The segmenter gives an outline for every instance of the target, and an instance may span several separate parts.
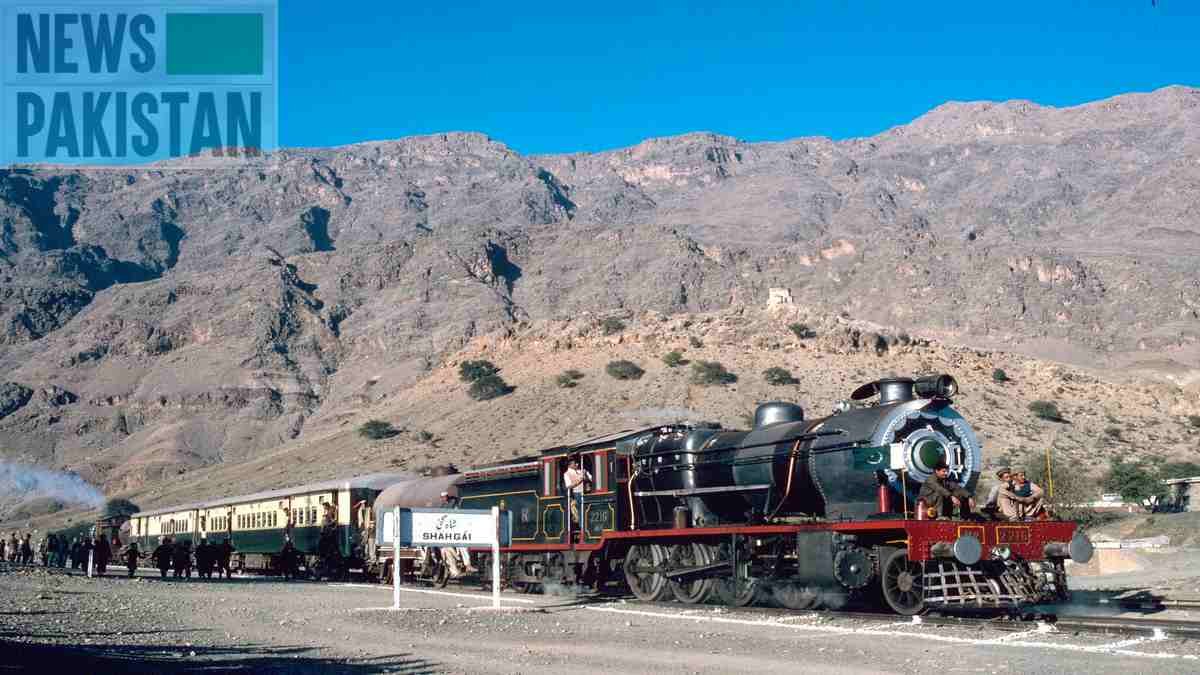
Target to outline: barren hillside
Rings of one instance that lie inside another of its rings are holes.
[[[660,139],[605,153],[525,157],[480,134],[458,133],[321,150],[289,150],[265,167],[210,172],[177,167],[131,171],[0,171],[0,417],[0,458],[77,472],[106,491],[159,505],[193,490],[221,493],[394,466],[483,461],[615,428],[691,414],[736,425],[758,400],[793,397],[820,413],[857,384],[887,372],[948,371],[964,382],[963,406],[993,451],[1051,441],[1077,453],[1195,453],[1185,415],[1200,413],[1195,382],[1200,359],[1200,284],[1194,271],[1200,237],[1200,91],[1176,87],[1060,110],[1023,102],[949,104],[877,137],[840,142],[816,138],[756,144],[707,133]],[[455,379],[454,364],[480,354],[498,363],[516,392],[490,403],[471,402]],[[742,378],[730,388],[698,388],[658,359],[673,344],[689,357],[721,360]],[[820,331],[812,345],[787,333],[787,316],[763,313],[770,287],[788,289],[796,312]],[[844,333],[850,326],[932,343],[861,349]],[[408,428],[397,440],[367,443],[353,429],[374,416]],[[611,382],[602,369],[612,358],[632,358],[649,370],[637,383]],[[1040,397],[1059,401],[1070,424],[1038,422],[1024,408]],[[801,384],[783,388],[764,385],[760,372],[773,364],[791,368]],[[598,317],[622,315],[630,327],[618,336],[598,336]],[[552,377],[566,367],[587,373],[577,388],[558,389]],[[1015,378],[1003,387],[989,380],[997,365]],[[421,430],[435,434],[435,445],[418,441]]]

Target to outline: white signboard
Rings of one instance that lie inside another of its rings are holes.
[[[500,527],[497,528],[496,517],[491,510],[469,509],[401,509],[399,535],[402,546],[450,546],[463,547],[490,546],[494,544],[507,545],[509,532],[507,512],[503,512],[500,518]]]
[[[401,575],[400,570],[399,549],[403,546],[464,547],[491,546],[493,608],[500,608],[500,546],[511,544],[511,513],[495,507],[489,510],[469,509],[403,509],[395,507],[391,515],[390,523],[399,525],[389,527],[389,520],[385,515],[382,528],[385,534],[393,536],[393,550],[396,557],[393,566],[393,608],[399,609]]]

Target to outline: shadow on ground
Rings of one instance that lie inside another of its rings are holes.
[[[260,645],[243,645],[228,647],[202,647],[176,648],[157,645],[67,646],[32,643],[20,643],[0,639],[0,654],[5,655],[0,670],[4,672],[70,672],[103,674],[110,673],[205,673],[331,673],[353,675],[372,673],[404,673],[413,675],[438,672],[435,663],[406,654],[358,659],[328,658],[316,656],[311,648],[300,646],[271,647]]]
[[[1160,613],[1169,608],[1162,603],[1167,600],[1166,596],[1143,588],[1119,588],[1108,590],[1071,590],[1071,600],[1067,603],[1051,606],[1055,612],[1062,615],[1085,616],[1098,616],[1134,613],[1149,615]]]

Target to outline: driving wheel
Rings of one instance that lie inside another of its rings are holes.
[[[637,598],[647,602],[657,602],[665,600],[671,592],[670,584],[660,570],[665,562],[665,553],[660,545],[635,545],[630,548],[625,557],[623,567],[626,583]]]
[[[737,567],[730,574],[716,579],[714,584],[716,594],[723,603],[731,606],[740,607],[749,606],[759,599],[760,587],[758,580],[748,576],[749,568],[749,561],[742,558]],[[732,560],[732,549],[728,543],[721,543],[715,550],[715,560]]]
[[[715,580],[711,578],[704,578],[686,582],[670,581],[671,590],[678,601],[685,604],[697,604],[705,602],[710,598],[714,591]],[[669,569],[695,567],[711,563],[707,547],[698,543],[690,544],[670,545]]]

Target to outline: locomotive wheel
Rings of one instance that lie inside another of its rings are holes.
[[[715,579],[714,589],[721,602],[727,605],[738,607],[744,607],[753,604],[760,599],[761,587],[757,579],[748,578],[745,574],[746,569],[735,570],[730,576],[722,577]],[[728,543],[723,543],[714,549],[709,548],[714,560],[728,560],[732,558]],[[749,567],[744,561],[742,565]]]
[[[715,580],[711,578],[706,578],[684,583],[671,581],[670,585],[676,599],[680,602],[686,604],[697,604],[705,602],[711,597],[714,591]],[[687,567],[693,567],[710,563],[711,559],[707,548],[700,543],[676,545],[669,547],[670,555],[670,568]]]
[[[772,597],[782,607],[795,610],[806,610],[815,608],[820,605],[820,597],[811,587],[792,583],[784,583],[772,586]]]
[[[657,602],[665,600],[671,592],[668,580],[659,571],[665,560],[665,553],[662,547],[657,545],[637,545],[630,548],[625,557],[623,568],[627,585],[638,599],[648,602]]]
[[[922,568],[920,564],[910,561],[907,555],[907,549],[896,549],[885,558],[881,567],[881,588],[884,599],[895,612],[902,615],[918,615],[926,609],[923,597]]]

